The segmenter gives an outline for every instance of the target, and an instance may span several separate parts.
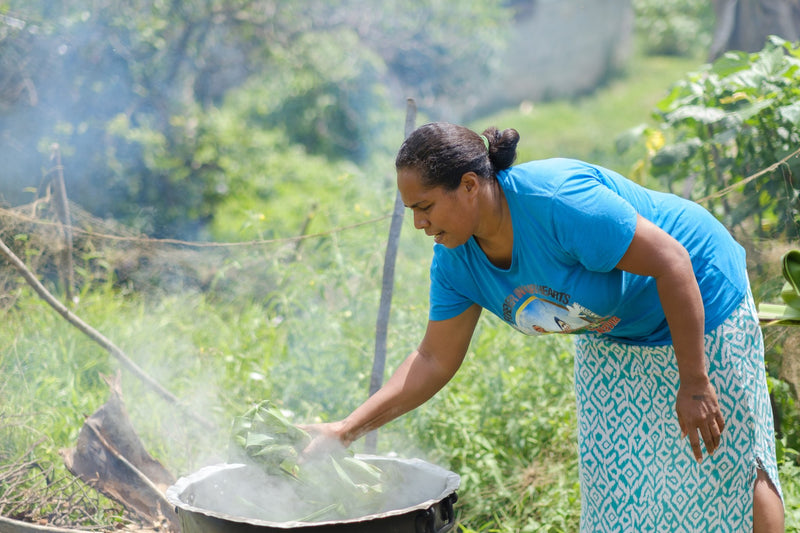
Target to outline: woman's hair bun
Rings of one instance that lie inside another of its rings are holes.
[[[516,151],[517,145],[520,139],[519,133],[515,129],[511,128],[500,131],[495,127],[489,127],[481,133],[489,140],[489,157],[494,170],[498,171],[506,169],[512,166],[516,158]]]

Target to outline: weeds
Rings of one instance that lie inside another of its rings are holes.
[[[74,311],[121,347],[143,368],[216,427],[209,431],[168,408],[134,377],[123,374],[123,394],[132,421],[149,451],[177,476],[225,459],[231,421],[244,407],[268,397],[292,414],[292,422],[325,421],[344,416],[367,396],[387,221],[304,243],[299,261],[293,247],[249,249],[240,255],[207,252],[181,255],[186,264],[201,264],[214,275],[198,277],[197,283],[172,285],[172,291],[145,291],[142,255],[125,271],[129,276],[121,285],[103,282],[81,271],[84,288]],[[418,456],[456,471],[463,477],[457,505],[459,529],[463,532],[576,532],[580,512],[574,395],[572,391],[572,347],[569,338],[526,339],[495,319],[485,315],[461,370],[454,380],[429,403],[380,430],[379,452]],[[117,362],[95,344],[67,324],[25,286],[12,283],[0,322],[0,465],[28,464],[30,449],[47,473],[32,478],[54,480],[67,478],[58,450],[73,446],[84,418],[102,405],[109,393],[101,376],[117,370]],[[580,139],[568,147],[569,135],[557,128],[570,121],[558,110],[567,104],[541,105],[522,119],[516,113],[487,118],[479,128],[491,123],[524,130],[521,156],[570,155],[586,158],[610,152],[614,134],[640,121],[643,112],[627,102],[639,102],[635,93],[618,94],[622,87],[612,82],[606,90],[617,103],[600,105],[599,100],[585,100],[570,111],[583,119],[571,130]],[[407,221],[403,230],[388,342],[387,369],[393,369],[420,340],[427,316],[428,269],[431,244]],[[800,531],[800,471],[790,460],[780,468],[787,509],[787,531]],[[95,496],[75,504],[95,516],[101,516],[111,530],[116,520],[124,520],[120,508]],[[533,153],[534,131],[548,131],[544,154]],[[588,108],[618,115],[621,107],[639,116],[628,120],[621,116],[588,115]],[[21,484],[0,478],[0,496]],[[663,78],[640,74],[637,78],[665,87]],[[600,130],[609,152],[604,152],[592,136]],[[164,265],[168,254],[150,255]],[[46,483],[27,488],[46,491]],[[110,276],[111,266],[104,263],[104,272]]]

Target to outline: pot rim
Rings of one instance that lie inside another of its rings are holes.
[[[460,484],[460,476],[441,467],[420,459],[414,458],[407,459],[363,454],[355,454],[356,458],[375,463],[386,462],[403,463],[427,470],[445,479],[445,486],[438,497],[429,499],[412,506],[348,519],[320,521],[316,522],[296,521],[275,522],[261,519],[230,515],[216,511],[200,508],[182,501],[179,496],[191,485],[202,481],[218,472],[249,467],[241,463],[223,463],[206,466],[189,475],[179,478],[172,486],[168,487],[165,494],[168,501],[178,509],[232,522],[248,524],[258,526],[285,529],[304,527],[327,526],[342,524],[367,522],[384,518],[403,515],[417,511],[423,511],[428,509],[454,494]]]

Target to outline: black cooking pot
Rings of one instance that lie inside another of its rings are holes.
[[[445,533],[455,526],[453,505],[457,499],[456,491],[460,482],[459,475],[418,459],[405,459],[359,455],[358,458],[369,462],[382,469],[390,469],[396,473],[396,480],[386,493],[387,497],[383,507],[373,514],[344,520],[316,522],[284,521],[280,518],[284,511],[295,503],[291,491],[256,467],[239,464],[223,464],[206,467],[188,476],[181,478],[165,492],[168,501],[175,506],[183,533],[293,533],[297,532],[322,533]],[[259,507],[244,502],[253,501],[254,492],[258,494]]]

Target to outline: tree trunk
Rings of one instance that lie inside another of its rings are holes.
[[[763,48],[769,36],[774,35],[790,41],[800,41],[800,0],[714,0],[714,7],[716,15],[716,27],[708,59],[712,61],[731,49],[748,52],[757,52]]]

